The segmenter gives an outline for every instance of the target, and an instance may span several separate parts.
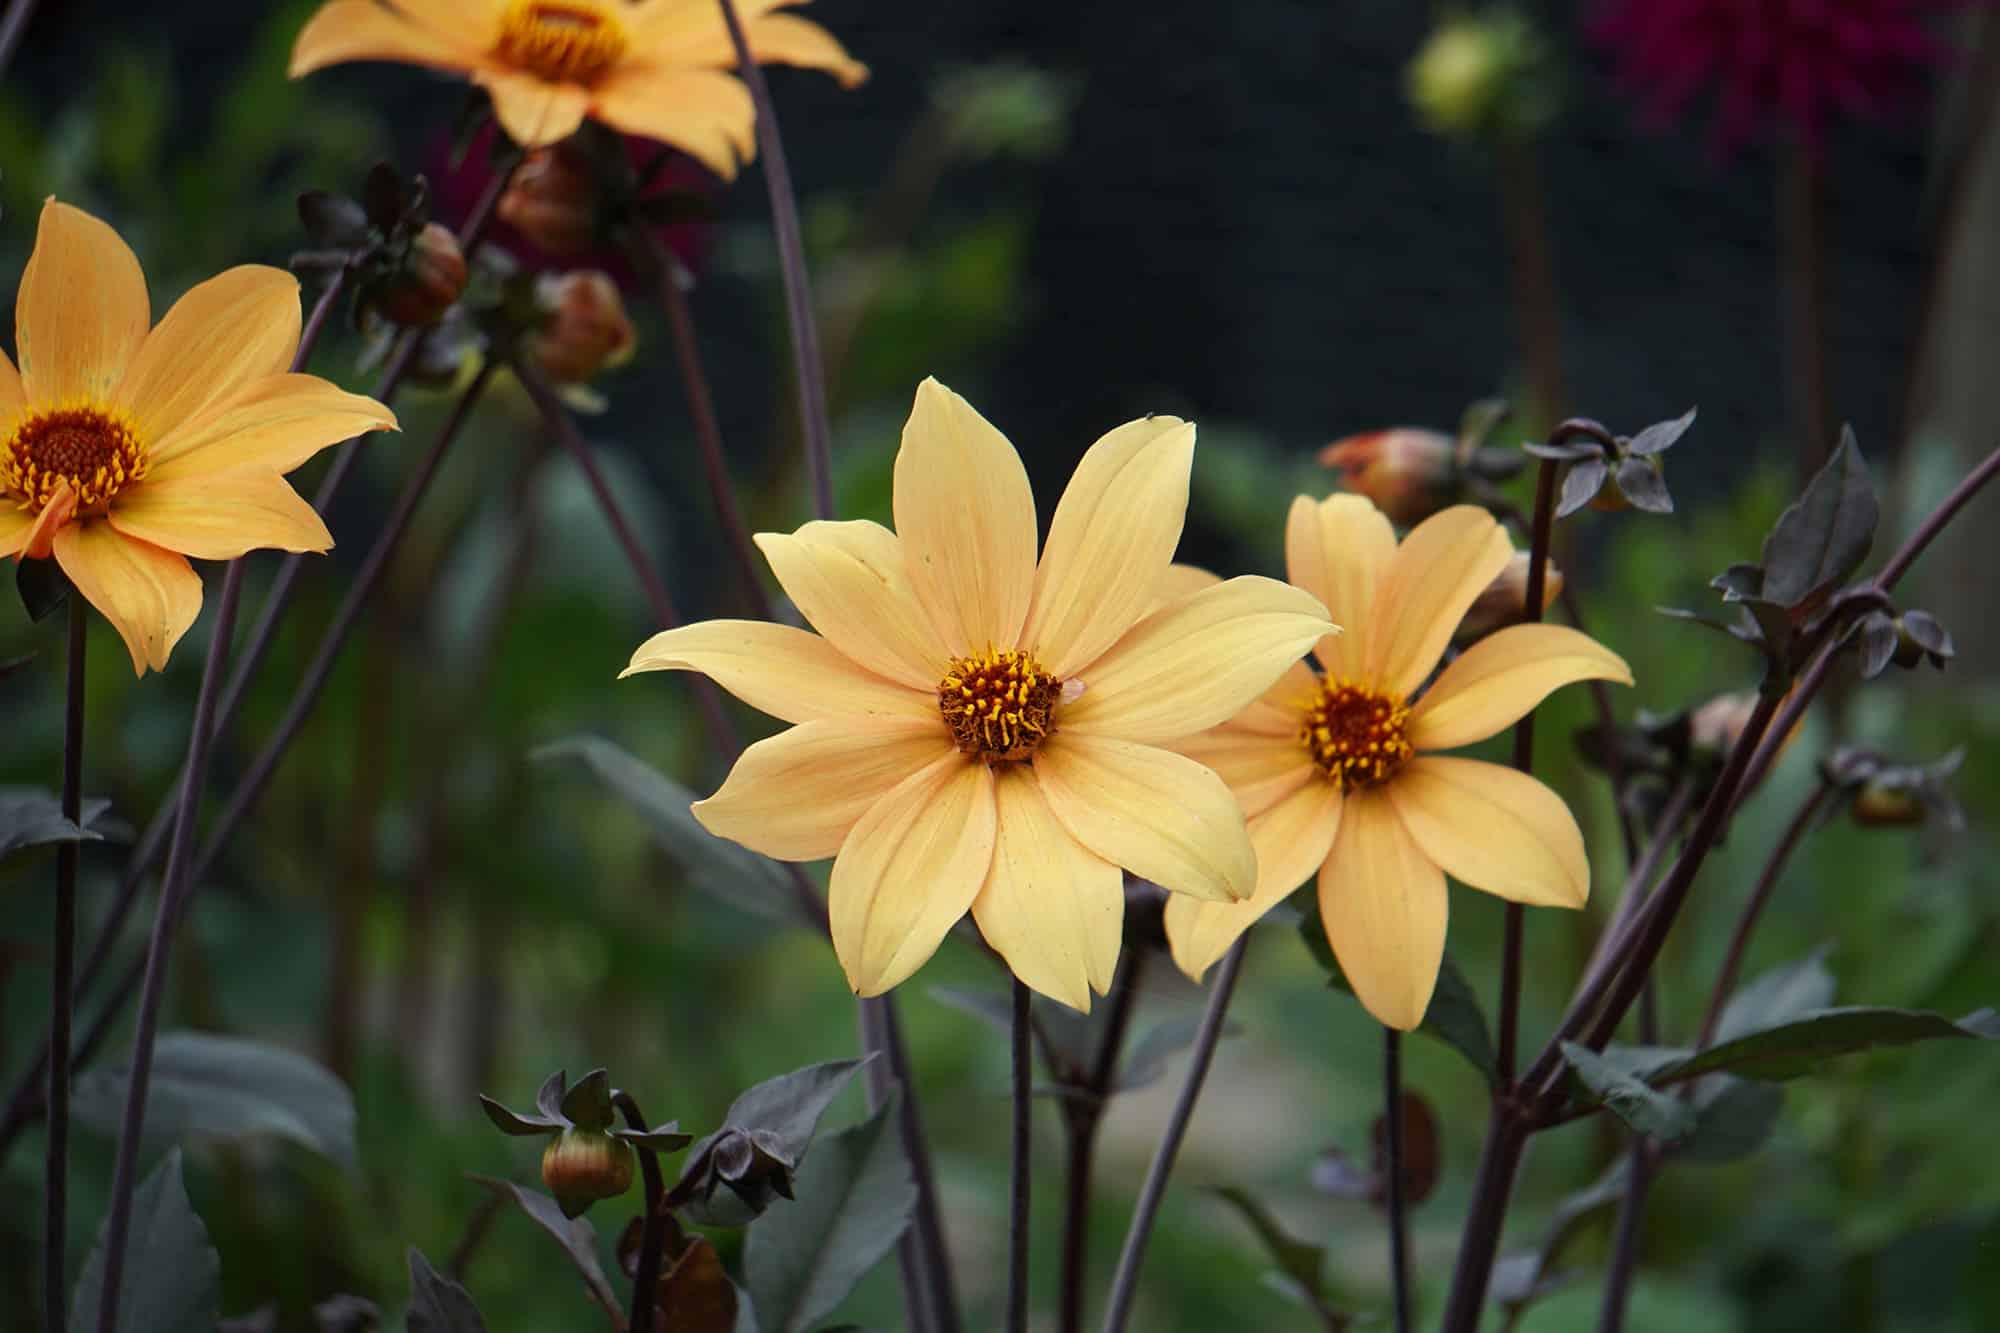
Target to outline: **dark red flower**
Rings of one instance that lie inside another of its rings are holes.
[[[1807,145],[1816,145],[1835,116],[1860,117],[1878,113],[1916,88],[1947,56],[1927,27],[1935,16],[1986,0],[1606,0],[1589,27],[1590,35],[1614,57],[1624,78],[1638,88],[1652,115],[1663,123],[1677,116],[1700,94],[1713,87],[1716,100],[1715,140],[1723,152],[1779,125]]]

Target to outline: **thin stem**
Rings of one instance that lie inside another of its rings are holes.
[[[488,1236],[506,1201],[504,1196],[497,1192],[489,1192],[468,1218],[459,1240],[452,1250],[442,1271],[444,1275],[462,1283],[470,1261]]]
[[[28,22],[36,8],[36,0],[13,0],[4,15],[0,17],[0,73],[6,69],[23,36]]]
[[[1786,309],[1787,351],[1801,484],[1811,478],[1825,461],[1831,442],[1824,332],[1824,270],[1821,174],[1815,148],[1796,140],[1780,154],[1780,247]]]
[[[1656,1164],[1655,1153],[1649,1140],[1642,1136],[1635,1136],[1630,1151],[1625,1193],[1621,1201],[1597,1328],[1599,1333],[1618,1333],[1623,1327],[1630,1290],[1635,1277],[1643,1235],[1644,1213]]]
[[[1540,166],[1532,144],[1507,144],[1499,150],[1497,167],[1502,220],[1509,253],[1509,273],[1517,335],[1520,339],[1534,408],[1541,424],[1560,419],[1566,397],[1562,364],[1559,299]]]
[[[664,1184],[656,1152],[651,1148],[636,1146],[643,1179],[644,1213],[638,1262],[635,1271],[630,1310],[631,1333],[650,1333],[664,1252],[666,1212],[662,1206]],[[643,1133],[651,1129],[636,1102],[628,1092],[621,1089],[612,1093],[611,1100],[631,1129]]]
[[[922,1242],[913,1224],[897,1239],[898,1268],[910,1333],[934,1333],[936,1325],[931,1293],[924,1283],[919,1248]],[[882,1031],[881,1002],[888,996],[861,999],[856,1006],[860,1050],[866,1058],[880,1056],[886,1044]],[[885,1058],[869,1058],[864,1068],[866,1107],[871,1116],[880,1110],[896,1086],[896,1078]]]
[[[44,1256],[44,1322],[50,1333],[64,1333],[69,1288],[66,1275],[67,1185],[70,1071],[67,1059],[48,1063],[48,1125],[45,1160]],[[58,846],[51,971],[50,1050],[69,1051],[74,1007],[73,972],[76,926],[76,895],[81,843],[67,840]],[[85,658],[87,642],[87,602],[79,590],[69,591],[64,740],[61,798],[62,817],[73,825],[80,825],[85,697]]]
[[[1006,1327],[1009,1333],[1026,1333],[1028,1312],[1028,1256],[1030,1221],[1032,1079],[1033,1075],[1030,1028],[1031,991],[1017,979],[1012,984],[1011,1062],[1012,1070],[1012,1127]]]
[[[1508,1100],[1496,1099],[1489,1112],[1489,1123],[1467,1211],[1460,1248],[1440,1328],[1446,1333],[1474,1333],[1478,1328],[1502,1234],[1511,1191],[1530,1132],[1518,1107]]]
[[[1219,969],[1193,1045],[1189,1066],[1160,1144],[1151,1163],[1124,1242],[1110,1292],[1102,1333],[1121,1333],[1129,1319],[1136,1294],[1139,1271],[1173,1165],[1190,1124],[1224,1026],[1227,1010],[1240,974],[1248,938],[1247,933],[1239,937],[1226,954]]]
[[[1127,950],[1123,967],[1114,983],[1100,1043],[1083,1085],[1061,1101],[1066,1136],[1066,1186],[1059,1293],[1059,1328],[1062,1333],[1079,1333],[1083,1325],[1084,1288],[1088,1265],[1089,1214],[1096,1139],[1107,1104],[1115,1089],[1120,1052],[1136,1006],[1139,979],[1150,951],[1135,947]]]
[[[816,517],[827,520],[834,516],[831,470],[831,437],[822,359],[796,200],[773,102],[763,70],[754,57],[733,0],[718,0],[735,49],[740,75],[748,87],[756,108],[756,127],[783,275],[801,407],[801,417]]]
[[[1582,990],[1600,984],[1600,975],[1630,942],[1628,934],[1633,919],[1644,905],[1650,884],[1680,831],[1692,802],[1695,789],[1692,781],[1683,780],[1674,788],[1644,849],[1629,871],[1619,900],[1585,968]]]
[[[912,1256],[924,1294],[921,1308],[937,1333],[959,1333],[960,1319],[950,1257],[945,1241],[936,1179],[906,1043],[901,1029],[899,1006],[893,993],[875,1000],[881,1049],[902,1092],[898,1121],[899,1134],[917,1189],[915,1215],[908,1235],[914,1239]]]
[[[1400,1030],[1384,1025],[1384,1090],[1386,1133],[1386,1205],[1389,1236],[1395,1333],[1411,1333],[1411,1316],[1407,1224],[1405,1198],[1404,1127],[1401,1068]]]
[[[246,566],[241,559],[231,562],[225,575],[192,722],[183,781],[145,965],[145,973],[127,1078],[127,1086],[103,1246],[104,1262],[99,1311],[99,1333],[117,1333],[119,1301],[155,1041],[177,916],[177,903],[184,891],[195,838],[195,823],[207,770],[215,705],[229,651]]]

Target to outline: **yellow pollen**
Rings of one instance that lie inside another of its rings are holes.
[[[1018,762],[1030,758],[1054,730],[1053,711],[1062,693],[1062,684],[1029,655],[1018,650],[991,650],[954,660],[938,686],[939,711],[960,752],[989,764]]]
[[[144,477],[148,459],[130,422],[96,407],[73,407],[32,413],[0,442],[0,489],[21,508],[36,514],[50,502],[60,482],[67,481],[75,493],[78,512],[100,509],[120,490]]]
[[[585,85],[593,83],[620,60],[628,49],[624,31],[604,8],[590,0],[517,0],[503,17],[495,54],[503,61],[549,82]]]
[[[1304,712],[1298,737],[1318,768],[1343,792],[1368,787],[1386,780],[1414,754],[1405,734],[1410,709],[1397,698],[1342,680],[1325,680]]]

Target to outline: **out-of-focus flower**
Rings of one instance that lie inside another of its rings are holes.
[[[598,187],[593,168],[583,153],[565,143],[531,152],[514,173],[496,208],[499,219],[551,255],[572,256],[588,250],[598,239]]]
[[[1312,595],[1270,579],[1240,578],[1161,604],[1159,594],[1185,519],[1195,428],[1172,417],[1148,417],[1111,430],[1084,454],[1057,508],[1038,563],[1035,499],[1015,448],[961,398],[931,379],[920,386],[894,467],[895,534],[871,522],[822,522],[757,538],[783,588],[820,635],[771,623],[715,620],[661,633],[640,647],[627,670],[700,670],[752,706],[798,725],[746,750],[720,790],[693,810],[708,830],[780,860],[834,858],[828,900],[833,947],[856,993],[879,995],[917,970],[966,911],[1023,984],[1081,1010],[1112,982],[1125,900],[1120,867],[1178,893],[1225,901],[1249,896],[1257,864],[1235,800],[1216,773],[1164,747],[1231,717],[1334,628]]]
[[[368,307],[392,323],[408,327],[429,327],[438,323],[463,292],[468,279],[468,265],[453,232],[440,223],[429,222],[415,235],[401,263],[371,287],[367,295]]]
[[[22,277],[15,316],[19,370],[0,353],[0,556],[56,559],[72,585],[120,632],[138,673],[161,667],[202,606],[202,586],[187,557],[228,561],[256,548],[322,552],[333,544],[325,526],[282,476],[331,443],[396,424],[388,408],[311,376],[289,372],[302,330],[298,280],[280,269],[240,265],[194,287],[153,327],[146,281],[136,256],[108,224],[52,199],[42,209],[36,244]]]
[[[1341,471],[1345,488],[1367,498],[1397,526],[1413,526],[1452,503],[1456,496],[1456,440],[1443,433],[1422,428],[1399,427],[1348,436],[1324,446],[1318,457],[1321,464]]]
[[[1321,599],[1349,632],[1315,645],[1323,676],[1297,663],[1260,699],[1228,722],[1175,747],[1219,772],[1237,795],[1258,855],[1257,891],[1244,903],[1170,900],[1165,923],[1175,961],[1197,979],[1254,922],[1315,872],[1325,934],[1359,1000],[1380,1022],[1407,1031],[1423,1021],[1439,971],[1446,932],[1446,873],[1472,887],[1530,905],[1581,907],[1590,888],[1582,834],[1560,796],[1515,768],[1430,753],[1474,744],[1507,728],[1559,686],[1592,678],[1632,683],[1621,658],[1574,629],[1537,623],[1502,629],[1455,658],[1419,697],[1466,610],[1509,562],[1511,543],[1485,510],[1461,505],[1432,516],[1398,544],[1387,518],[1360,497],[1337,495],[1322,501],[1295,499],[1286,528],[1287,564],[1292,581]]]
[[[289,69],[294,78],[331,65],[362,60],[393,60],[461,74],[489,92],[500,125],[524,149],[547,146],[571,135],[586,117],[681,148],[726,178],[754,154],[754,110],[748,90],[731,72],[739,64],[719,6],[707,0],[473,0],[329,0],[299,33]],[[868,74],[824,28],[795,16],[775,13],[787,0],[745,0],[739,7],[752,55],[762,63],[785,63],[829,71],[846,87],[858,86]]]
[[[550,379],[559,384],[580,384],[631,359],[636,345],[636,334],[616,285],[607,275],[593,270],[544,276],[537,286],[537,299],[550,311],[547,321],[531,339],[532,355]]]
[[[1719,757],[1725,756],[1735,747],[1756,708],[1758,697],[1756,691],[1736,691],[1715,696],[1696,708],[1689,717],[1689,738],[1694,749]]]
[[[1863,786],[1853,797],[1849,808],[1853,822],[1866,827],[1912,827],[1925,823],[1928,812],[1924,803],[1917,794],[1905,788],[1881,784],[1870,783]]]
[[[1542,128],[1555,111],[1554,70],[1546,44],[1525,14],[1506,5],[1454,13],[1438,23],[1407,69],[1408,94],[1426,128],[1446,138],[1525,138]]]
[[[1471,605],[1453,637],[1453,644],[1462,649],[1498,630],[1523,621],[1527,605],[1530,552],[1517,550],[1508,563]],[[1546,612],[1560,595],[1563,587],[1563,576],[1553,562],[1545,564],[1545,578],[1542,611]]]
[[[1780,125],[1806,144],[1816,143],[1836,116],[1859,117],[1877,113],[1910,91],[1946,54],[1926,32],[1926,23],[1937,15],[1965,7],[1969,0],[1606,0],[1588,29],[1663,125],[1680,114],[1697,95],[1712,88],[1717,100],[1715,139],[1722,152],[1732,150],[1759,133]]]

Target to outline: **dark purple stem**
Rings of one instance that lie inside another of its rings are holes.
[[[66,1275],[67,1185],[70,1073],[67,1059],[48,1063],[48,1126],[45,1157],[44,1254],[44,1323],[51,1333],[64,1333],[69,1288]],[[71,840],[58,845],[52,948],[49,1050],[69,1051],[74,1009],[73,973],[76,929],[76,895],[81,843]],[[74,587],[68,594],[66,693],[61,801],[62,816],[72,825],[80,827],[88,603]]]
[[[1401,1031],[1384,1025],[1384,1093],[1386,1140],[1386,1210],[1389,1233],[1391,1278],[1395,1333],[1411,1333],[1410,1282],[1404,1170],[1404,1134],[1400,1045]]]
[[[644,1213],[638,1262],[635,1270],[629,1322],[631,1333],[650,1333],[663,1258],[667,1215],[663,1207],[664,1184],[656,1152],[649,1147],[637,1146],[643,1181]],[[628,1092],[621,1089],[612,1092],[611,1099],[631,1129],[645,1134],[650,1128],[636,1102]]]
[[[35,0],[13,0],[4,15],[0,17],[0,73],[4,73],[24,34],[26,27],[36,8]]]
[[[1011,1026],[1012,1112],[1008,1264],[1006,1307],[1007,1333],[1026,1333],[1028,1322],[1028,1260],[1029,1256],[1033,1078],[1030,1029],[1031,991],[1017,979],[1012,984],[1012,1019]]]

